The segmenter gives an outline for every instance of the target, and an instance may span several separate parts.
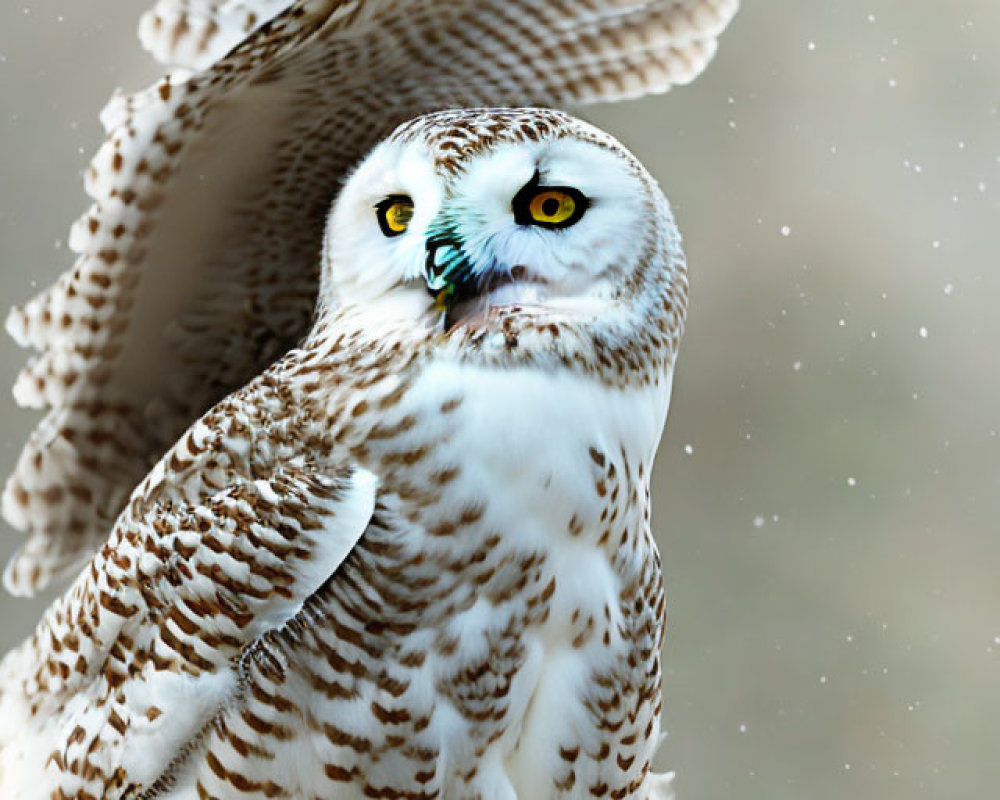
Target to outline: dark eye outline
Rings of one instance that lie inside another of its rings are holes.
[[[551,230],[565,229],[579,222],[590,206],[591,200],[576,188],[567,186],[541,186],[541,175],[536,171],[531,180],[517,194],[511,203],[515,221],[518,225],[539,227]],[[565,220],[555,223],[536,219],[530,211],[532,202],[538,195],[550,192],[559,192],[567,195],[573,200],[575,207],[573,214]]]
[[[386,238],[393,238],[399,236],[406,232],[409,226],[409,219],[406,225],[402,230],[396,230],[391,227],[388,216],[390,209],[399,204],[404,204],[409,206],[412,210],[414,207],[413,199],[409,196],[404,194],[397,194],[388,196],[375,205],[376,217],[381,231]]]

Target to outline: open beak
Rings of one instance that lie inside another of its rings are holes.
[[[536,302],[538,293],[545,291],[546,284],[524,266],[514,266],[508,270],[492,267],[484,273],[476,268],[469,259],[460,240],[445,227],[427,238],[423,276],[430,295],[434,298],[434,311],[442,316],[445,331],[449,331],[458,323],[472,319],[478,314],[488,310],[493,300],[505,304],[512,302]]]
[[[430,293],[435,299],[435,309],[445,314],[457,303],[474,295],[476,291],[476,280],[472,274],[472,268],[465,255],[460,243],[452,239],[444,237],[432,237],[427,240],[424,273],[424,277]]]

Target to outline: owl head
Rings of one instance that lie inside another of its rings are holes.
[[[626,327],[679,327],[686,287],[679,235],[663,193],[638,160],[608,134],[559,111],[541,109],[475,109],[432,113],[402,125],[355,169],[334,204],[327,226],[320,304],[349,307],[385,322],[413,321],[414,325],[451,332],[480,328],[519,315],[540,322],[584,321],[624,335]],[[671,297],[669,318],[664,318],[664,297]]]

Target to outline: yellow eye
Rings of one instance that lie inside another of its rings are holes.
[[[413,217],[414,209],[412,199],[404,195],[393,195],[386,198],[376,205],[377,219],[382,233],[387,237],[398,236],[406,231]]]
[[[519,191],[513,202],[515,221],[520,225],[530,225],[552,229],[566,228],[576,223],[582,218],[590,203],[587,197],[575,188],[560,186],[540,186],[540,177],[537,173],[530,182]]]
[[[538,223],[557,226],[565,223],[575,215],[577,206],[575,198],[569,194],[559,190],[546,190],[538,193],[530,201],[529,209],[532,220]]]

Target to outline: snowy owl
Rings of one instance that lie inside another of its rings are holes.
[[[93,203],[70,237],[79,261],[55,285],[9,316],[8,331],[38,352],[14,386],[21,404],[50,409],[24,450],[3,496],[4,516],[30,536],[4,575],[8,589],[27,595],[81,569],[30,639],[0,662],[0,796],[22,798],[430,798],[669,797],[669,778],[650,771],[660,732],[660,654],[666,614],[660,563],[650,531],[649,476],[665,417],[686,304],[685,262],[667,200],[642,166],[615,139],[557,110],[497,107],[523,101],[548,105],[635,96],[692,80],[709,60],[736,0],[525,2],[361,0],[222,2],[162,0],[141,24],[146,47],[176,68],[147,92],[115,98],[102,115],[109,136],[86,176]]]
[[[316,321],[305,341],[190,427],[133,492],[109,539],[27,642],[0,666],[0,792],[5,797],[230,797],[659,798],[669,796],[668,780],[650,771],[660,734],[660,652],[666,613],[660,562],[650,529],[649,474],[666,413],[688,291],[680,239],[664,196],[642,166],[613,138],[561,112],[535,109],[436,112],[401,126],[354,171],[328,215]]]
[[[14,385],[19,404],[48,411],[23,451],[3,496],[3,516],[29,536],[8,567],[3,582],[16,594],[32,594],[79,569],[101,544],[138,481],[194,420],[301,340],[310,328],[316,303],[320,244],[329,203],[349,170],[398,124],[427,112],[453,107],[557,106],[639,96],[693,80],[713,57],[717,37],[738,8],[735,0],[161,0],[141,21],[142,41],[171,71],[146,91],[114,97],[100,117],[108,135],[86,174],[85,187],[93,202],[68,239],[79,259],[55,284],[9,315],[6,329],[23,346],[37,351]]]

